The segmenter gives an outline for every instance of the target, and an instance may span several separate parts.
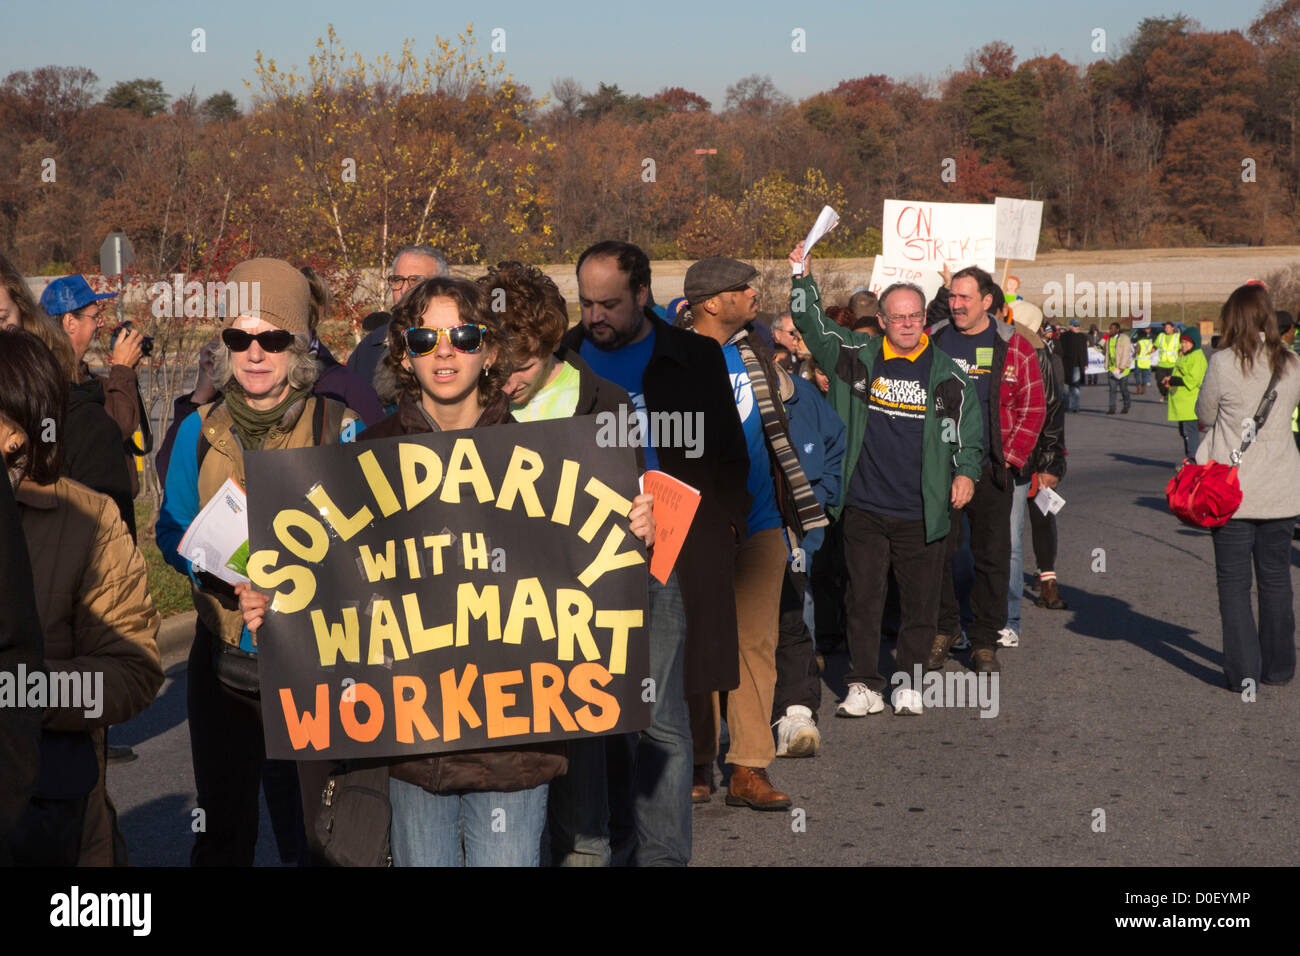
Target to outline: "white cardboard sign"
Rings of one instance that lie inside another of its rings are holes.
[[[946,265],[953,271],[975,264],[989,272],[994,271],[996,251],[996,207],[990,204],[963,204],[894,200],[885,200],[882,229],[883,260],[890,265],[907,266],[938,272]]]
[[[996,257],[1020,260],[1035,260],[1041,226],[1043,205],[1041,201],[1026,200],[997,197],[994,202],[996,213]]]

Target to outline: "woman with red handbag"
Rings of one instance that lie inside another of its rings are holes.
[[[1242,502],[1228,521],[1212,529],[1224,649],[1224,668],[1229,688],[1236,691],[1262,684],[1285,684],[1295,672],[1295,627],[1291,579],[1291,531],[1300,512],[1300,452],[1289,434],[1292,412],[1300,402],[1300,359],[1281,342],[1270,296],[1264,285],[1248,284],[1232,292],[1220,315],[1222,334],[1219,350],[1211,357],[1196,406],[1198,421],[1210,429],[1197,452],[1196,461],[1202,465],[1211,461],[1236,464]],[[1258,627],[1250,600],[1253,567],[1258,594]]]

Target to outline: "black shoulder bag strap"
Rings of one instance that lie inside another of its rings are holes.
[[[1241,446],[1231,454],[1233,468],[1239,467],[1241,458],[1245,451],[1253,442],[1259,431],[1263,426],[1277,398],[1276,386],[1279,376],[1275,372],[1271,377],[1254,415],[1251,421],[1254,425],[1246,431]]]

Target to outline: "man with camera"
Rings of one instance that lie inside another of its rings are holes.
[[[90,400],[102,405],[122,432],[124,452],[128,460],[132,499],[139,491],[135,456],[150,451],[135,446],[134,434],[138,427],[144,430],[146,446],[151,444],[148,421],[144,413],[135,370],[143,357],[152,351],[152,340],[125,322],[114,330],[107,361],[109,367],[107,377],[92,375],[84,356],[103,325],[101,300],[114,297],[117,293],[95,293],[81,274],[58,278],[49,284],[41,295],[40,305],[67,332],[75,357],[76,379],[72,387],[85,393]]]

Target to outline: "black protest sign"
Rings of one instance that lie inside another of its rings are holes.
[[[644,545],[629,532],[626,519],[637,487],[634,451],[599,447],[590,417],[291,450],[248,453],[246,457],[250,541],[249,578],[273,600],[257,638],[267,756],[272,758],[375,757],[499,747],[643,729],[649,725],[648,571]]]

